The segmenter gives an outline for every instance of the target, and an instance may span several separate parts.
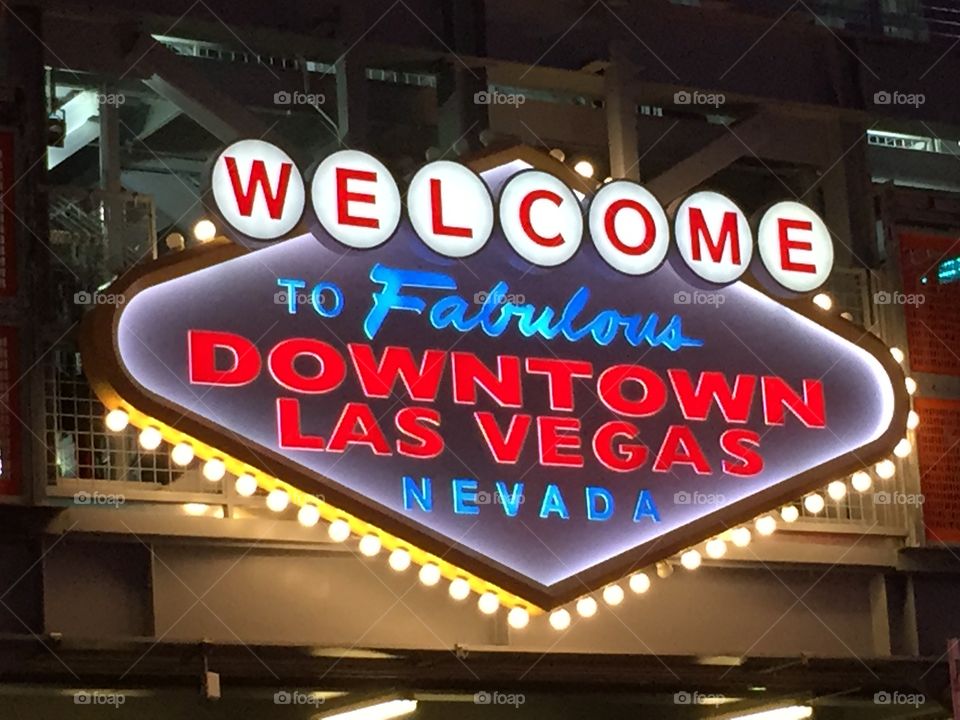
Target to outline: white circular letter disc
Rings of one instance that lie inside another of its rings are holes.
[[[759,223],[757,235],[758,250],[763,264],[774,280],[788,289],[797,292],[809,292],[821,286],[826,280],[832,269],[834,257],[832,238],[825,224],[816,212],[801,203],[790,201],[783,201],[775,204],[768,209]]]
[[[712,283],[725,284],[737,280],[746,270],[751,260],[753,247],[752,235],[746,216],[734,202],[725,196],[712,191],[701,191],[688,196],[678,208],[674,221],[674,235],[681,257],[696,275]]]
[[[380,161],[368,154],[354,150],[341,150],[325,158],[316,169],[311,186],[311,197],[315,213],[322,226],[336,240],[350,247],[364,249],[376,247],[389,239],[396,229],[400,219],[401,201],[396,183],[388,170]]]
[[[521,257],[534,264],[547,267],[559,265],[571,258],[577,250],[581,242],[583,227],[583,219],[580,206],[575,195],[563,182],[549,173],[529,169],[519,173],[508,180],[501,193],[499,207],[501,226],[508,241]]]
[[[607,183],[595,195],[589,209],[589,228],[592,240],[600,255],[615,269],[630,275],[642,275],[651,272],[661,264],[669,249],[669,223],[661,205],[651,193],[636,183],[622,180]]]
[[[466,257],[480,250],[490,237],[494,223],[493,200],[481,178],[465,166],[452,161],[437,161],[425,165],[415,174],[408,188],[407,207],[411,223],[418,236],[433,250],[448,257]]]
[[[283,236],[295,227],[302,217],[305,204],[305,190],[302,175],[289,155],[277,146],[261,140],[247,139],[234,143],[221,152],[214,164],[211,180],[211,188],[219,213],[228,224],[242,234],[261,240],[271,240]]]

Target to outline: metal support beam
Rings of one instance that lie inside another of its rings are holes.
[[[119,136],[119,109],[116,103],[102,102],[99,111],[99,157],[100,187],[103,192],[103,218],[107,247],[107,260],[108,268],[111,272],[120,273],[124,266],[123,209]],[[101,89],[101,97],[108,98],[115,94],[115,89],[105,85]]]
[[[614,46],[611,52],[614,61],[606,68],[604,79],[605,103],[611,176],[615,178],[625,178],[639,182],[640,176],[638,145],[636,104],[629,90],[628,76],[633,72],[625,57]]]

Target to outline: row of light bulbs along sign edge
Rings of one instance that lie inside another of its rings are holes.
[[[464,601],[473,593],[478,593],[478,608],[484,615],[493,615],[502,607],[510,608],[506,619],[512,628],[519,630],[529,625],[531,614],[545,614],[521,598],[462,570],[438,557],[414,547],[408,543],[285,483],[281,479],[264,476],[225,454],[147,416],[132,408],[117,407],[109,411],[105,419],[107,430],[121,432],[131,424],[140,429],[139,444],[146,450],[156,450],[164,440],[172,444],[171,459],[176,466],[187,467],[196,457],[205,461],[201,472],[208,481],[219,482],[229,473],[236,475],[235,488],[239,495],[250,498],[261,488],[266,492],[266,505],[272,512],[284,512],[291,503],[299,507],[297,519],[304,527],[313,527],[322,519],[328,523],[328,536],[334,542],[345,542],[353,535],[359,536],[358,552],[367,557],[374,557],[384,549],[389,551],[388,562],[392,569],[401,573],[414,565],[419,565],[419,579],[425,586],[435,586],[444,578],[450,580],[448,591],[453,600]],[[711,559],[720,559],[726,554],[727,543],[746,548],[754,534],[746,525],[731,529],[703,543],[703,553],[694,546],[679,554],[679,564],[687,570],[696,570],[701,564],[704,554]],[[573,609],[583,619],[597,614],[599,603],[592,595],[585,595],[573,603]],[[773,513],[766,513],[754,519],[754,531],[761,536],[769,536],[776,530],[778,522]],[[561,607],[548,614],[549,625],[559,632],[568,628],[572,620],[571,610]],[[634,594],[644,594],[652,584],[648,571],[634,573],[625,580]],[[622,604],[626,594],[621,584],[613,583],[599,593],[606,605],[615,606]],[[873,479],[867,467],[850,476],[850,484],[855,491],[865,493],[873,486]],[[805,496],[802,501],[805,509],[812,514],[822,513],[826,504],[823,494],[815,492]],[[890,480],[897,473],[894,461],[888,458],[876,463],[872,472],[881,480]],[[847,482],[836,479],[826,487],[826,494],[834,501],[841,501],[847,493]],[[797,521],[801,512],[794,503],[780,508],[780,519],[787,524]],[[894,448],[894,455],[902,459],[910,455],[913,445],[907,436]],[[673,573],[670,561],[660,561],[652,570],[663,579]],[[906,430],[913,431],[919,424],[919,415],[910,409]],[[907,392],[912,396],[917,388],[914,378],[906,377]],[[897,362],[903,362],[905,354],[898,348],[890,348]],[[185,509],[203,514],[205,507],[188,504]],[[829,298],[818,296],[820,308],[830,307]]]

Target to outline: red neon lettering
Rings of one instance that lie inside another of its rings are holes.
[[[720,440],[721,448],[737,462],[732,462],[725,459],[721,464],[724,473],[739,477],[747,477],[757,475],[762,471],[764,464],[762,456],[752,448],[759,448],[760,438],[758,433],[744,429],[730,429],[721,434]]]
[[[813,226],[810,221],[794,220],[778,218],[778,230],[781,266],[783,270],[806,273],[816,273],[816,268],[813,264],[794,262],[790,256],[792,250],[805,251],[813,250],[811,241],[791,240],[788,236],[789,230],[798,230],[811,231]]]
[[[526,358],[526,372],[532,374],[542,374],[547,376],[548,388],[551,410],[573,411],[574,407],[573,378],[578,377],[590,378],[593,373],[593,367],[591,363],[584,361],[563,360],[550,358]]]
[[[369,182],[376,182],[377,174],[373,171],[367,171],[337,167],[335,173],[337,211],[339,224],[370,228],[379,228],[380,224],[378,218],[355,216],[350,214],[348,205],[352,202],[375,205],[376,199],[373,194],[350,191],[347,186],[349,180],[355,180]]]
[[[411,350],[405,347],[391,346],[386,347],[379,360],[375,359],[371,346],[363,344],[349,344],[348,349],[362,389],[366,397],[387,398],[393,394],[397,379],[401,379],[411,399],[418,402],[433,402],[436,398],[446,359],[446,352],[438,350],[426,350],[418,366],[414,359]]]
[[[617,437],[635,438],[639,432],[637,426],[632,423],[624,421],[611,421],[604,424],[598,429],[593,438],[592,445],[595,456],[606,467],[617,472],[628,472],[640,468],[646,460],[648,455],[648,450],[642,443],[621,443],[615,446],[615,441]]]
[[[646,417],[656,414],[666,405],[667,393],[665,383],[656,373],[646,367],[631,365],[616,365],[610,367],[601,374],[598,380],[597,387],[601,400],[612,410],[619,414],[634,417]],[[644,396],[638,400],[626,398],[623,394],[622,384],[629,381],[639,383],[644,389]]]
[[[546,237],[537,233],[532,224],[530,216],[533,203],[539,200],[548,200],[558,207],[562,204],[563,198],[555,192],[548,190],[534,190],[527,194],[520,203],[519,210],[519,217],[522,229],[527,236],[536,243],[545,247],[557,247],[563,244],[564,240],[560,233],[552,237]]]
[[[471,228],[451,226],[445,225],[442,216],[442,204],[441,181],[435,178],[431,178],[430,181],[432,224],[433,232],[439,235],[447,235],[455,237],[472,238],[473,232]]]
[[[723,373],[716,371],[701,372],[695,388],[689,372],[683,369],[668,369],[668,375],[685,419],[703,421],[707,419],[714,399],[727,422],[736,423],[746,423],[749,417],[751,404],[756,383],[756,375],[737,375],[732,391]]]
[[[429,408],[406,407],[398,412],[395,419],[395,423],[398,430],[411,438],[413,442],[401,439],[397,440],[396,444],[397,452],[408,457],[424,459],[436,457],[442,453],[445,447],[443,439],[436,429],[440,424],[441,417],[439,411]]]
[[[377,455],[391,455],[389,445],[378,425],[375,417],[369,407],[362,403],[347,403],[330,437],[328,448],[329,452],[343,452],[350,445],[366,445]]]
[[[711,468],[699,444],[689,427],[680,425],[672,425],[667,431],[652,468],[654,472],[671,472],[674,465],[687,465],[692,467],[697,474],[704,475],[711,473]]]
[[[579,453],[566,454],[560,451],[565,449],[579,450],[581,446],[579,434],[581,426],[580,419],[573,417],[563,417],[541,416],[537,418],[539,445],[540,464],[547,466],[572,467],[583,467],[584,463],[583,456]]]
[[[787,409],[809,428],[826,428],[825,403],[822,383],[818,380],[803,379],[803,398],[781,378],[773,376],[765,376],[761,378],[762,397],[765,423],[769,425],[785,425],[785,409]]]
[[[650,250],[656,238],[656,229],[653,217],[644,205],[633,199],[624,198],[614,201],[608,208],[604,217],[604,224],[605,232],[611,243],[616,249],[628,255],[641,255]],[[645,226],[643,240],[638,246],[625,245],[619,237],[616,231],[616,216],[622,209],[631,209],[640,214]]]
[[[346,376],[346,365],[340,353],[327,343],[309,338],[292,338],[278,343],[270,353],[268,360],[269,369],[277,382],[288,389],[304,393],[316,394],[329,392],[339,386]],[[296,360],[302,356],[313,358],[319,366],[317,373],[311,376],[302,374],[295,366]]]
[[[241,336],[233,333],[201,330],[188,330],[188,369],[189,379],[192,384],[238,386],[252,382],[259,374],[261,367],[260,355],[253,343]],[[218,348],[226,349],[233,354],[232,367],[225,369],[217,369],[216,352]]]
[[[473,414],[494,460],[501,464],[515,464],[518,460],[531,424],[532,419],[530,415],[522,414],[513,415],[505,434],[501,431],[493,414],[489,412],[479,411]]]
[[[270,184],[264,161],[257,159],[252,162],[246,190],[242,187],[235,158],[226,156],[225,161],[238,209],[241,215],[247,217],[251,216],[254,202],[258,188],[262,189],[269,215],[274,220],[280,219],[282,212],[289,180],[292,169],[292,163],[282,162],[277,190],[275,195]]]
[[[520,358],[513,356],[497,356],[498,368],[496,374],[471,353],[453,352],[451,356],[452,366],[454,401],[458,404],[476,404],[477,400],[476,386],[480,386],[502,407],[522,407],[522,389],[520,375]]]
[[[691,250],[693,261],[701,261],[701,239],[706,241],[707,249],[713,262],[721,263],[725,245],[729,242],[731,249],[731,262],[739,266],[741,260],[737,214],[732,211],[724,212],[718,240],[714,240],[707,226],[706,221],[700,208],[692,207],[689,210],[689,223],[691,238]]]
[[[277,398],[277,415],[278,443],[281,448],[302,450],[321,451],[325,449],[325,443],[323,437],[304,434],[301,429],[301,423],[300,400],[295,398]]]

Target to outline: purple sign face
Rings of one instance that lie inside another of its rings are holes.
[[[551,608],[732,527],[888,453],[902,433],[906,408],[900,372],[878,340],[844,320],[816,322],[796,305],[786,306],[745,282],[705,290],[669,260],[642,278],[616,272],[587,243],[559,267],[539,268],[512,254],[499,228],[478,252],[465,260],[442,256],[425,245],[405,220],[388,242],[369,250],[343,248],[322,230],[250,251],[221,244],[147,273],[128,287],[126,303],[106,317],[114,342],[96,373],[124,402],[271,477],[275,477],[541,607]]]

